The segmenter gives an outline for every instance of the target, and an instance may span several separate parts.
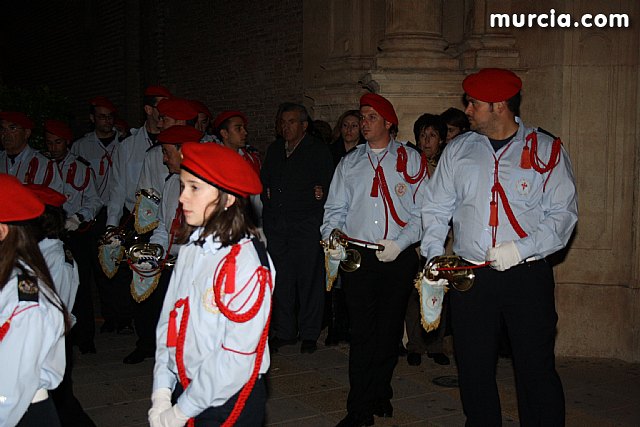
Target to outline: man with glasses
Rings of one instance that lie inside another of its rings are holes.
[[[6,173],[14,176],[24,183],[39,184],[45,185],[59,192],[62,192],[62,180],[56,172],[55,163],[27,144],[34,126],[33,121],[22,112],[0,112],[0,140],[4,151],[0,151],[0,173]]]
[[[388,417],[393,416],[391,378],[398,359],[398,344],[402,338],[404,316],[413,282],[418,266],[418,258],[412,245],[420,240],[421,227],[420,210],[422,196],[420,182],[425,172],[418,152],[396,141],[392,135],[397,131],[398,119],[392,103],[380,95],[369,93],[360,98],[360,128],[367,143],[357,146],[342,158],[336,169],[324,208],[324,222],[321,228],[322,237],[327,241],[334,229],[339,229],[355,240],[349,245],[361,254],[360,267],[351,272],[341,271],[342,283],[349,315],[350,333],[349,372],[350,389],[347,402],[347,416],[337,425],[341,427],[371,426],[374,422],[373,415]],[[328,252],[329,262],[339,261],[345,257],[345,252],[333,247]]]

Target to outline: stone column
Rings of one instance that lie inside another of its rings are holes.
[[[314,22],[314,28],[305,33],[304,46],[317,46],[322,43],[321,48],[315,50],[316,54],[320,51],[326,52],[326,58],[310,56],[305,60],[305,103],[310,107],[313,118],[325,120],[333,125],[335,121],[344,111],[358,107],[358,100],[363,91],[361,77],[371,69],[377,50],[377,43],[384,35],[384,0],[331,0],[319,2],[304,2],[304,12],[305,22]],[[323,35],[319,37],[319,28]]]
[[[519,68],[520,62],[519,52],[515,47],[515,39],[508,28],[491,28],[490,21],[490,13],[511,14],[511,0],[466,0],[470,3],[464,8],[469,11],[467,27],[470,28],[470,34],[463,47],[462,64],[464,69],[469,70],[490,67],[496,67],[514,69]]]
[[[385,34],[376,59],[376,68],[381,69],[456,69],[459,61],[446,53],[447,43],[442,36],[442,0],[386,0]]]

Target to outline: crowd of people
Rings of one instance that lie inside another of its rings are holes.
[[[315,353],[322,328],[328,328],[324,345],[349,344],[349,392],[341,427],[374,425],[375,417],[393,417],[391,377],[401,353],[411,366],[421,365],[424,353],[437,364],[449,365],[451,352],[443,345],[445,335],[452,333],[464,412],[469,426],[501,425],[501,412],[494,371],[502,338],[508,337],[515,369],[520,420],[523,425],[564,425],[564,393],[554,365],[555,310],[553,273],[546,257],[566,246],[577,220],[576,191],[569,159],[558,138],[541,129],[525,126],[519,115],[522,82],[515,73],[502,69],[483,69],[462,81],[464,108],[418,116],[413,127],[415,142],[397,140],[399,119],[392,102],[378,94],[367,93],[331,127],[312,119],[303,104],[282,103],[276,115],[276,137],[264,155],[248,144],[249,118],[243,111],[225,110],[214,116],[203,103],[178,97],[162,86],[148,86],[143,95],[144,122],[138,129],[116,128],[117,107],[103,95],[88,101],[93,130],[75,141],[68,123],[50,118],[43,122],[47,150],[40,152],[28,145],[35,122],[23,112],[0,111],[0,355],[7,365],[0,373],[0,426],[94,426],[72,392],[73,345],[83,354],[97,353],[93,289],[99,294],[100,333],[137,334],[137,343],[122,363],[133,364],[155,357],[149,422],[152,427],[195,425],[263,425],[267,395],[265,380],[272,352],[300,342],[300,353]],[[436,262],[444,253],[456,258],[475,278],[470,289],[457,288],[448,270]]]

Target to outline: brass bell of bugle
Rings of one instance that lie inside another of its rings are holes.
[[[429,280],[434,281],[441,279],[446,279],[453,288],[461,292],[468,291],[474,284],[475,275],[472,268],[464,268],[467,267],[472,267],[473,265],[460,257],[455,255],[445,255],[432,258],[425,266],[423,272],[424,276]]]
[[[144,266],[143,270],[150,271],[158,269],[164,256],[164,249],[161,245],[152,243],[140,243],[132,245],[127,251],[126,254],[131,263]]]

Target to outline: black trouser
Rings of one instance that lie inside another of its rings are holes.
[[[44,426],[51,427],[61,427],[57,413],[52,399],[50,397],[40,402],[30,404],[27,410],[16,427],[40,427]]]
[[[262,426],[264,421],[267,396],[266,388],[264,379],[261,375],[256,381],[252,390],[239,417],[234,425],[238,427],[251,427]],[[195,427],[209,427],[220,426],[227,420],[233,409],[240,393],[240,391],[226,401],[224,405],[217,407],[211,407],[205,410],[195,418]],[[178,382],[172,396],[172,400],[175,405],[184,388]]]
[[[501,411],[496,378],[496,369],[502,317],[512,346],[520,424],[524,426],[564,426],[565,408],[562,384],[556,371],[554,350],[557,316],[555,308],[553,271],[546,261],[542,260],[516,266],[502,273],[487,267],[474,270],[476,275],[474,286],[467,292],[451,291],[450,299],[454,342],[458,367],[461,398],[468,426],[501,426]]]
[[[106,208],[103,208],[96,218],[96,222],[94,226],[91,230],[95,246],[94,255],[94,269],[96,282],[101,305],[101,314],[105,321],[112,323],[119,328],[131,324],[133,313],[133,300],[130,293],[130,286],[132,275],[131,271],[126,263],[125,259],[121,262],[117,272],[111,279],[107,278],[101,267],[97,256],[98,252],[98,242],[106,230]],[[132,231],[134,227],[134,218],[130,218],[128,209],[124,209],[121,222],[127,231]]]
[[[70,232],[66,242],[78,266],[79,280],[79,285],[72,311],[73,314],[76,318],[76,323],[71,332],[73,337],[74,343],[78,344],[81,348],[93,347],[94,343],[95,329],[95,318],[92,293],[93,279],[93,267],[97,255],[97,247],[94,240],[93,233],[89,230]]]
[[[317,340],[321,332],[324,301],[324,259],[320,241],[319,222],[313,218],[307,220],[288,222],[284,221],[275,228],[266,220],[264,229],[268,244],[268,251],[272,258],[277,273],[273,299],[273,313],[271,329],[277,337],[284,339],[293,339],[297,337],[304,340]]]
[[[349,315],[351,335],[350,339],[349,370],[350,388],[347,405],[347,412],[370,416],[375,405],[392,398],[391,380],[398,356],[398,345],[403,333],[403,322],[409,294],[411,290],[417,269],[418,258],[414,248],[405,249],[395,261],[387,263],[380,262],[376,257],[374,250],[355,247],[362,256],[361,267],[352,273],[341,272]]]
[[[55,390],[50,391],[50,395],[55,405],[60,421],[61,427],[95,427],[95,424],[85,412],[73,392],[72,372],[73,368],[73,352],[71,339],[67,336],[65,340],[66,366],[64,375],[62,381]],[[50,424],[40,424],[44,426]],[[77,323],[73,328],[77,327]]]
[[[134,316],[135,328],[138,339],[136,343],[136,347],[144,351],[153,352],[156,347],[156,329],[171,276],[173,271],[173,267],[166,267],[162,272],[158,283],[155,290],[143,301],[135,304],[134,309]]]

